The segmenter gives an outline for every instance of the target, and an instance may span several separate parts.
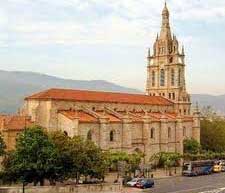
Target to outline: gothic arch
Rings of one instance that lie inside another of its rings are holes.
[[[155,138],[155,128],[151,128],[150,133],[150,138],[153,139]]]
[[[155,85],[155,71],[152,71],[152,87],[156,86]]]
[[[187,137],[187,130],[185,126],[183,128],[183,137]]]
[[[171,69],[171,85],[174,86],[175,84],[175,73],[174,69]]]
[[[109,134],[109,138],[111,142],[115,141],[115,131],[113,130],[111,130]]]
[[[179,69],[178,72],[178,86],[181,86],[181,69]]]
[[[66,131],[62,132],[64,133],[64,135],[68,136],[68,132]]]
[[[172,135],[172,130],[170,126],[168,129],[168,139],[170,139]]]
[[[140,148],[135,148],[134,152],[137,153],[142,153],[142,152]]]
[[[165,71],[166,70],[162,69],[160,71],[160,86],[165,86]]]
[[[92,140],[93,135],[92,137],[92,131],[90,129],[87,134],[87,140]]]

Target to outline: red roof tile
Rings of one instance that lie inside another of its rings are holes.
[[[101,116],[104,116],[109,119],[109,122],[116,123],[117,122],[121,122],[121,120],[115,116],[109,113],[102,111],[97,111],[95,112]]]
[[[82,122],[98,122],[98,119],[91,115],[85,112],[81,111],[73,111],[67,110],[69,111],[62,111],[58,112],[60,113],[67,117],[68,118],[74,120],[72,119],[79,118],[79,121]]]
[[[4,125],[3,129],[6,130],[23,130],[24,128],[29,126],[33,124],[32,123],[30,119],[30,117],[17,115],[0,115],[0,125]]]
[[[162,97],[158,96],[152,96],[137,94],[118,93],[110,92],[103,92],[95,91],[81,90],[59,89],[50,89],[45,91],[44,91],[25,98],[25,100],[33,99],[42,100],[58,100],[75,101],[96,102],[116,103],[135,104],[159,105],[169,106],[174,104],[170,101]]]

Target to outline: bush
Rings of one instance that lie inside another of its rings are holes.
[[[196,140],[192,138],[190,139],[186,139],[183,141],[184,149],[184,153],[195,154],[199,153],[199,152],[201,148],[201,147],[200,143]]]
[[[217,152],[222,153],[220,152],[225,152],[225,121],[220,119],[213,119],[212,121],[205,119],[201,121],[201,141],[202,149],[203,149],[207,151]]]

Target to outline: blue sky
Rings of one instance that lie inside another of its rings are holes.
[[[164,0],[0,0],[0,69],[7,70],[14,70],[33,71],[66,78],[88,80],[97,79],[101,79],[113,82],[121,85],[140,89],[144,91],[146,76],[146,50],[153,45],[156,35],[159,31],[161,20],[161,12],[164,4]],[[187,68],[186,73],[187,83],[189,92],[196,93],[225,94],[225,37],[224,33],[225,27],[225,0],[168,0],[168,5],[170,12],[171,24],[173,31],[178,37],[180,43],[184,44],[187,58],[186,59]]]

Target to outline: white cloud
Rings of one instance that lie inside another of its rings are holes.
[[[4,6],[8,12],[8,17],[11,18],[9,27],[10,29],[9,38],[15,39],[15,44],[64,44],[100,43],[111,44],[144,44],[152,40],[159,29],[160,21],[160,14],[164,1],[152,0],[66,0],[8,0],[8,4],[4,2]],[[216,1],[212,0],[172,0],[167,3],[172,12],[172,19],[178,21],[196,21],[213,22],[225,17],[225,0]],[[66,12],[70,15],[65,17]],[[184,40],[188,38],[190,37],[183,37]],[[55,17],[59,18],[58,22]],[[20,12],[22,8],[23,13]],[[0,18],[0,24],[2,23]]]

